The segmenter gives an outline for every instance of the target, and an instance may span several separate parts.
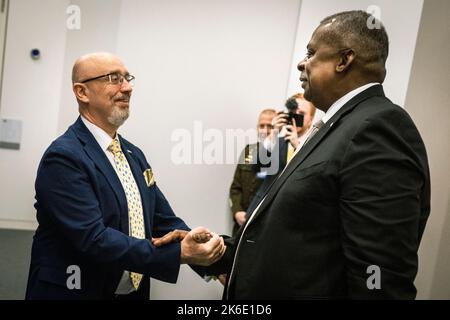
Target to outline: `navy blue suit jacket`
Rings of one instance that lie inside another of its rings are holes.
[[[148,187],[143,174],[145,170],[150,168],[141,150],[120,136],[121,146],[132,171],[141,195],[146,235],[146,239],[138,239],[128,236],[128,211],[125,193],[113,167],[93,136],[79,118],[74,124],[46,150],[39,166],[36,182],[36,201],[35,205],[39,226],[34,237],[30,269],[26,295],[26,299],[99,299],[113,297],[124,269],[144,274],[146,283],[143,287],[147,289],[141,297],[148,298],[149,277],[172,283],[176,282],[180,264],[180,243],[175,243],[159,248],[154,247],[148,239],[161,236],[174,229],[188,229],[185,223],[175,215],[163,194],[155,184]],[[81,273],[81,289],[68,289],[67,280],[73,273],[67,273],[68,266],[79,266]]]
[[[276,161],[272,161],[271,165],[277,166],[277,169],[275,173],[270,175],[267,175],[261,185],[258,189],[253,198],[246,211],[246,220],[248,220],[253,211],[254,211],[263,198],[269,188],[283,170],[287,163],[287,154],[289,141],[288,143],[284,138],[285,137],[280,137],[277,142],[273,150],[277,150],[276,152],[272,152],[270,156]]]

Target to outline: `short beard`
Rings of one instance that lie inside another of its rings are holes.
[[[128,107],[123,109],[118,107],[114,107],[110,115],[109,115],[107,119],[110,124],[116,127],[119,127],[124,124],[124,122],[128,119],[129,115],[129,111]]]
[[[264,141],[267,137],[267,135],[265,134],[258,134],[257,136],[257,140],[259,143],[263,143]]]

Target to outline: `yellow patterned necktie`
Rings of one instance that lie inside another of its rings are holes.
[[[295,148],[291,145],[292,144],[288,142],[287,160],[287,163],[289,163],[293,157],[295,153]]]
[[[114,161],[116,165],[116,170],[119,178],[124,189],[127,201],[130,227],[130,236],[140,239],[145,239],[145,232],[144,225],[142,204],[139,190],[128,163],[121,149],[118,139],[115,138],[107,149],[112,152],[114,156]],[[142,274],[131,272],[130,276],[134,288],[137,289],[143,276]]]

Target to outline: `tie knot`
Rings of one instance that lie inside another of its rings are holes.
[[[121,152],[121,149],[119,141],[116,137],[115,140],[114,138],[108,148],[108,150],[112,152],[114,154]]]
[[[324,124],[325,123],[321,120],[317,121],[314,125],[313,123],[313,127],[318,128],[316,129],[320,129]]]

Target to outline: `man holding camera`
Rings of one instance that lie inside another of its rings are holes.
[[[315,106],[310,102],[305,100],[302,93],[297,93],[289,98],[285,104],[287,111],[279,111],[272,121],[273,129],[264,142],[264,147],[272,152],[271,157],[272,164],[270,165],[271,170],[267,172],[267,176],[257,191],[247,210],[246,220],[262,199],[265,192],[295,154],[295,150],[304,143],[308,135],[316,110]]]
[[[280,157],[287,160],[283,162],[285,163],[289,162],[295,150],[306,138],[306,134],[310,128],[315,114],[316,109],[314,105],[306,100],[304,98],[302,93],[298,93],[289,98],[286,102],[287,113],[284,111],[279,111],[273,120],[273,125],[274,129],[269,137],[272,146],[279,142],[281,150],[283,142],[287,148],[286,152],[280,153]]]

